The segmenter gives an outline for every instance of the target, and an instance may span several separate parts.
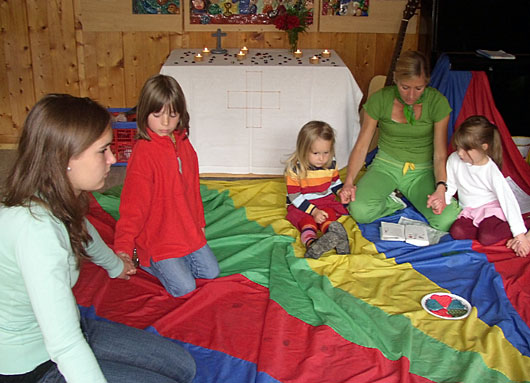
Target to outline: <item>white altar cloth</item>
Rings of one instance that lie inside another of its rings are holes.
[[[331,57],[327,59],[320,58],[320,64],[309,64],[309,57],[320,54],[322,50],[304,50],[302,59],[295,59],[287,49],[276,49],[251,50],[244,61],[237,61],[236,56],[239,50],[229,48],[228,53],[205,56],[202,62],[195,62],[194,57],[201,49],[177,49],[172,52],[159,72],[174,77],[180,84],[185,94],[190,115],[190,139],[198,154],[200,173],[260,174],[283,175],[285,161],[295,148],[297,135],[302,125],[311,120],[327,121],[336,131],[336,157],[340,168],[346,166],[349,154],[360,130],[358,108],[363,95],[351,73],[335,51],[331,50]]]

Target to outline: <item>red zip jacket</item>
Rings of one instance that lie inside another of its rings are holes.
[[[116,225],[114,250],[132,255],[135,247],[141,265],[149,267],[151,258],[155,261],[188,255],[206,245],[206,239],[202,229],[205,227],[204,212],[200,193],[198,159],[195,151],[185,133],[174,131],[175,145],[168,136],[160,136],[148,130],[151,141],[140,139],[135,145],[128,164],[120,202],[120,218]]]

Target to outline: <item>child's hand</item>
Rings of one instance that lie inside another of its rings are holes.
[[[530,241],[528,237],[528,232],[527,235],[521,234],[517,235],[516,237],[509,240],[506,245],[507,247],[512,249],[516,254],[517,256],[522,257],[526,257],[530,252]]]
[[[343,189],[341,189],[338,193],[338,195],[340,198],[342,204],[345,204],[350,202],[351,200],[351,194],[347,191]]]
[[[316,223],[319,224],[323,224],[321,223],[325,222],[328,217],[328,214],[324,211],[317,208],[315,208],[312,213],[313,218],[314,218]]]
[[[440,197],[436,195],[436,193],[431,194],[433,195],[428,195],[427,206],[427,208],[431,208],[433,212],[433,213],[438,215],[442,213],[446,206],[447,206],[445,202],[445,198],[438,198]]]
[[[344,204],[351,202],[355,200],[356,186],[354,185],[350,185],[344,184],[342,189],[338,193],[341,200],[341,203]]]
[[[123,279],[127,280],[130,279],[130,275],[132,275],[136,274],[136,268],[131,258],[128,254],[121,252],[116,254],[122,261],[124,265],[124,267],[122,271],[118,276],[117,278]]]

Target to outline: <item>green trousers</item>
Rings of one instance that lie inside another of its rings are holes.
[[[432,163],[413,164],[400,162],[380,151],[357,184],[356,197],[354,201],[349,204],[348,209],[352,217],[359,223],[370,223],[381,217],[387,216],[404,207],[388,196],[397,188],[407,199],[427,220],[431,226],[439,230],[448,231],[461,209],[455,199],[448,205],[440,215],[434,214],[431,209],[426,207],[428,196],[435,191],[435,182]]]

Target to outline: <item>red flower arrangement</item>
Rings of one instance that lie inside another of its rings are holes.
[[[281,5],[276,9],[277,14],[273,19],[273,23],[277,29],[286,31],[288,35],[290,47],[293,52],[297,50],[298,34],[301,33],[306,32],[311,15],[311,11],[306,8],[303,0],[297,0],[294,6],[287,6]]]
[[[299,27],[300,25],[300,20],[298,16],[285,13],[286,14],[280,15],[278,15],[274,20],[274,25],[275,25],[277,29],[284,30],[291,30]]]

